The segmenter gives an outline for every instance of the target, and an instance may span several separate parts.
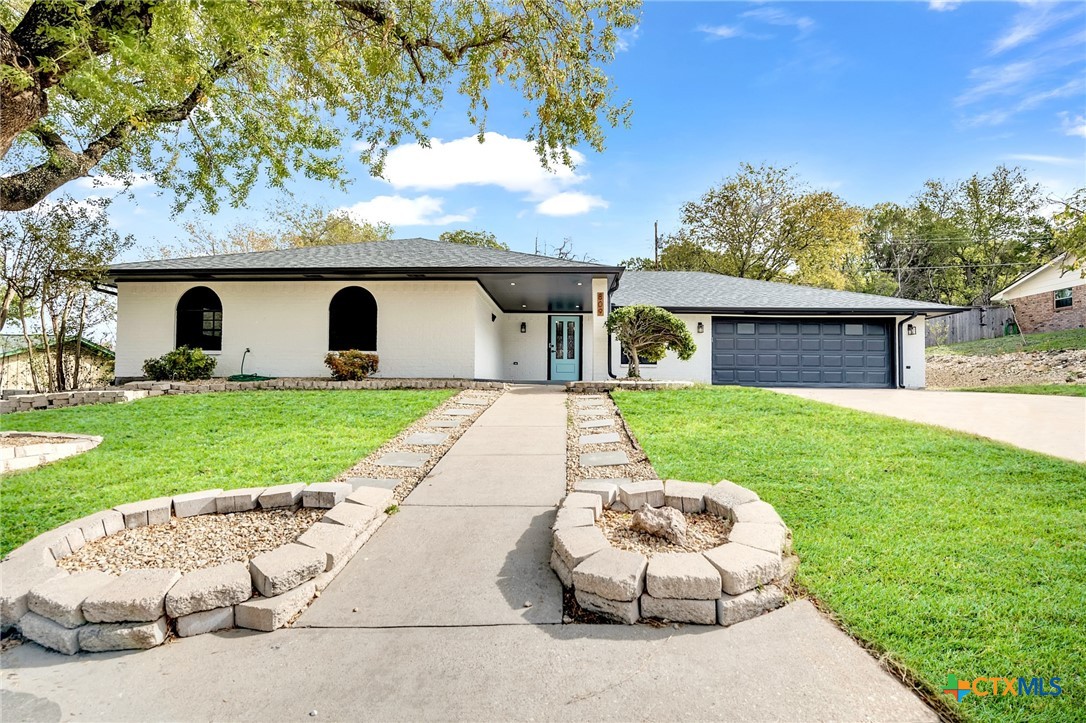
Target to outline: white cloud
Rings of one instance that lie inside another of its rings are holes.
[[[154,177],[149,174],[139,174],[126,178],[104,174],[93,176],[85,176],[75,182],[78,187],[90,189],[133,189],[140,188],[154,184]]]
[[[636,42],[640,36],[640,25],[637,25],[632,28],[624,30],[617,31],[616,36],[616,52],[627,52]]]
[[[938,12],[946,12],[956,10],[962,4],[960,0],[929,0],[928,9]]]
[[[363,201],[340,208],[358,221],[385,222],[393,226],[444,225],[469,221],[474,215],[474,209],[468,209],[459,213],[449,214],[443,213],[444,200],[426,195],[410,198],[398,195],[381,195],[367,201]]]
[[[576,173],[569,166],[557,165],[551,170],[544,168],[532,142],[507,137],[499,133],[487,132],[483,144],[472,136],[445,142],[435,138],[428,148],[414,144],[398,146],[388,153],[382,176],[396,189],[445,190],[467,185],[495,185],[508,191],[528,193],[537,198],[551,195],[571,185],[582,182],[586,177]],[[571,157],[576,166],[584,162],[584,154],[571,150]]]
[[[1061,128],[1066,135],[1086,138],[1086,116],[1082,115],[1072,115],[1066,112],[1062,112],[1058,115],[1061,119]]]
[[[1073,10],[1069,12],[1063,11],[1054,3],[1044,2],[1030,3],[1017,14],[1011,27],[993,43],[991,54],[999,54],[1032,41],[1050,29],[1059,25],[1078,14],[1078,10]]]
[[[742,37],[745,33],[738,26],[720,25],[713,26],[703,25],[697,26],[697,31],[708,35],[717,39],[726,39],[738,37]]]
[[[795,15],[776,7],[761,7],[741,13],[742,17],[772,25],[796,28],[801,36],[808,34],[815,26],[814,20],[808,16]]]
[[[609,204],[603,199],[597,196],[576,192],[563,192],[546,199],[536,206],[537,213],[550,216],[568,216],[579,215],[590,212],[593,208],[607,208]]]
[[[1034,163],[1053,165],[1076,165],[1082,161],[1066,157],[1038,154],[1019,153],[1021,154],[1010,154],[1005,157],[1009,160],[1020,161]]]

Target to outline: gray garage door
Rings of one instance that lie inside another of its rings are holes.
[[[737,319],[717,317],[713,321],[713,384],[768,386],[822,386],[889,387],[892,380],[889,322],[878,320],[820,321],[788,319],[770,321]]]

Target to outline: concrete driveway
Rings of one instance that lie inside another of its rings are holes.
[[[773,389],[779,392],[859,410],[942,427],[978,435],[1034,451],[1079,462],[1086,462],[1086,398],[1036,395],[895,389]]]

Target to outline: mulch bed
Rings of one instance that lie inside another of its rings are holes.
[[[700,552],[711,549],[727,542],[731,526],[730,521],[709,513],[688,513],[684,515],[687,525],[687,541],[685,546],[680,546],[658,537],[632,529],[633,513],[605,510],[597,523],[612,547],[644,554],[648,557],[658,553],[677,552]]]

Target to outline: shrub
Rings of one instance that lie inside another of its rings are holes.
[[[206,354],[200,349],[195,349],[186,346],[182,346],[157,358],[147,359],[143,364],[144,374],[149,378],[156,381],[189,381],[205,379],[210,379],[216,367],[216,359]]]
[[[347,350],[338,352],[329,352],[325,358],[325,365],[331,370],[333,379],[339,381],[359,381],[378,371],[378,355],[356,350]]]
[[[605,323],[607,333],[614,334],[629,359],[627,377],[640,378],[640,366],[641,362],[654,363],[662,359],[669,350],[674,351],[680,360],[690,360],[696,351],[696,344],[685,323],[669,311],[650,305],[632,305],[619,308],[611,312]]]

